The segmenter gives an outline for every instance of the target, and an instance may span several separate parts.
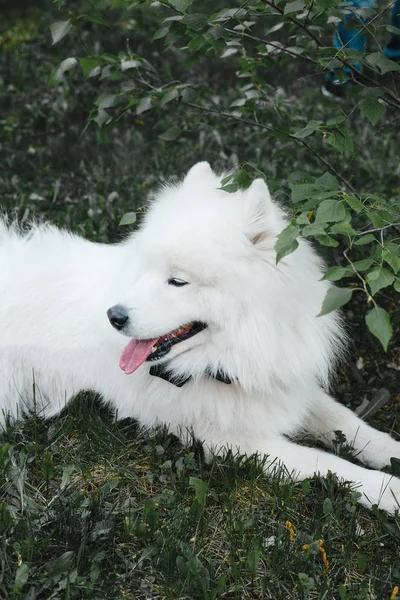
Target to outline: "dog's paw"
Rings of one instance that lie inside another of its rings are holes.
[[[396,512],[396,510],[400,511],[400,479],[397,478],[384,473],[372,472],[368,484],[364,484],[358,491],[360,491],[362,495],[360,499],[360,503],[369,508],[375,505],[392,515]]]
[[[391,458],[396,458],[400,460],[400,443],[392,438],[387,434],[383,434],[378,445],[375,441],[374,445],[368,445],[360,452],[360,459],[367,465],[376,469],[381,469],[384,467],[391,465]]]

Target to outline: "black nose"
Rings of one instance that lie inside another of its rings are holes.
[[[122,330],[127,322],[129,318],[127,311],[123,306],[119,305],[115,305],[107,311],[107,315],[110,322],[113,327],[118,330]]]

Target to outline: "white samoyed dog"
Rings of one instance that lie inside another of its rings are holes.
[[[266,469],[278,461],[299,479],[332,472],[358,486],[361,505],[377,505],[393,514],[400,500],[400,480],[378,470],[400,455],[400,443],[364,423],[351,411],[336,402],[326,393],[330,372],[344,344],[345,335],[337,313],[317,318],[329,283],[320,281],[325,268],[309,243],[300,239],[299,249],[276,264],[275,241],[286,224],[284,211],[272,201],[264,180],[255,180],[248,190],[229,194],[219,189],[222,181],[204,161],[191,169],[181,183],[165,186],[151,203],[140,230],[118,245],[95,244],[49,225],[36,225],[27,233],[3,221],[0,230],[0,406],[4,419],[7,412],[14,420],[33,407],[44,416],[56,415],[80,390],[95,390],[114,405],[119,418],[134,416],[144,425],[166,424],[185,441],[191,431],[211,453],[225,449],[268,456]],[[375,471],[357,466],[320,449],[300,446],[289,439],[304,430],[330,447],[339,429],[354,447],[359,459]]]

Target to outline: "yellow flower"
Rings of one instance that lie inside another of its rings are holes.
[[[323,546],[323,541],[321,538],[319,541],[318,539],[319,546],[319,550],[321,554],[321,557],[325,567],[322,573],[325,575],[327,572],[329,568],[329,562],[327,559],[326,551],[325,550]]]
[[[390,597],[390,600],[394,600],[398,595],[399,591],[399,587],[397,586],[396,585],[393,589],[392,593]]]
[[[286,527],[289,532],[289,538],[292,543],[296,537],[296,531],[294,526],[290,521],[286,521],[285,524]]]

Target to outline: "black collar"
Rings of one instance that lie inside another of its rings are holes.
[[[168,369],[168,362],[163,364],[158,364],[151,367],[149,372],[151,376],[159,377],[172,384],[178,387],[181,387],[189,381],[192,377],[191,375],[184,379],[181,377],[173,375]],[[212,372],[210,368],[206,368],[205,375],[211,378],[213,378],[223,383],[228,384],[232,383],[230,377],[221,370],[218,370],[216,373]]]

